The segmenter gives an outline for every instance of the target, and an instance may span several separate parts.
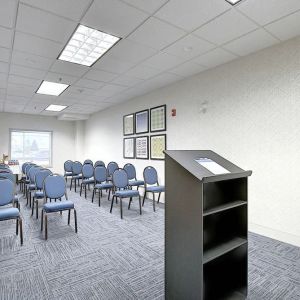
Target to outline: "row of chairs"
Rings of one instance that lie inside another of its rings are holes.
[[[128,210],[130,207],[133,197],[139,197],[139,203],[140,199],[139,188],[142,187],[145,189],[142,206],[144,204],[147,193],[152,193],[153,210],[155,211],[155,193],[159,194],[157,202],[159,204],[161,193],[165,191],[164,186],[160,185],[159,186],[157,172],[155,168],[150,166],[146,167],[143,172],[144,180],[138,180],[136,176],[136,169],[132,164],[128,163],[124,165],[123,169],[120,168],[116,162],[110,162],[105,168],[105,163],[102,161],[98,161],[93,165],[92,160],[86,160],[83,165],[77,161],[74,162],[69,160],[65,162],[64,167],[65,172],[64,175],[66,182],[70,176],[71,180],[70,187],[71,191],[73,182],[74,182],[76,192],[77,183],[80,187],[80,197],[84,188],[85,198],[87,197],[87,189],[92,183],[93,187],[92,200],[93,203],[95,195],[98,191],[99,199],[99,207],[103,189],[104,190],[108,191],[108,200],[110,200],[110,194],[113,193],[110,212],[112,212],[114,201],[120,199],[120,210],[121,218],[123,218],[122,199],[129,198]],[[133,191],[133,187],[137,187],[137,189]],[[142,213],[140,204],[140,214]]]

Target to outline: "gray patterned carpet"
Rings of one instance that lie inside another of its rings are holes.
[[[22,200],[21,210],[24,222],[24,246],[20,247],[19,240],[15,235],[15,225],[13,221],[0,222],[0,299],[73,299],[123,299],[164,299],[164,208],[161,204],[154,214],[151,203],[146,201],[142,217],[138,213],[138,201],[133,201],[131,210],[127,211],[126,202],[124,206],[124,219],[120,220],[119,207],[115,206],[111,215],[109,211],[110,203],[104,197],[100,209],[96,203],[91,203],[91,192],[86,200],[73,192],[68,197],[75,202],[78,215],[78,235],[74,231],[74,221],[71,217],[71,226],[67,226],[67,214],[52,214],[49,218],[49,233],[48,241],[44,240],[40,230],[40,221],[30,216],[30,210],[23,205],[26,200]],[[250,234],[249,282],[250,288],[248,299],[258,300],[271,299],[300,299],[300,249],[271,239],[254,234]]]

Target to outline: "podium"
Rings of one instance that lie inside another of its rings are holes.
[[[165,215],[165,299],[172,300],[179,300],[190,299],[205,300],[246,299],[248,287],[248,210],[247,181],[253,171],[245,171],[212,151],[206,150],[167,150],[165,154],[165,184],[166,188]]]

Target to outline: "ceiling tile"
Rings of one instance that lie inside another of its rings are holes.
[[[157,53],[157,50],[155,50],[149,47],[130,41],[123,39],[125,40],[122,40],[115,46],[110,50],[110,54],[117,59],[123,61],[127,61],[132,63],[136,63],[136,64]]]
[[[184,62],[185,60],[181,58],[162,52],[161,52],[157,54],[144,61],[143,64],[162,70],[166,70],[174,67]]]
[[[244,36],[225,45],[224,48],[238,55],[244,56],[262,49],[273,45],[279,42],[278,40],[277,40],[264,30],[263,29],[259,29]]]
[[[18,51],[13,51],[12,54],[12,63],[19,65],[20,65],[37,69],[46,70],[48,70],[51,65],[52,64],[54,59],[51,59],[31,54]]]
[[[80,79],[76,82],[75,86],[86,88],[95,89],[101,88],[106,83],[97,81],[94,80],[91,80],[83,78],[81,79]]]
[[[50,58],[56,58],[59,54],[62,49],[62,44],[58,43],[38,37],[27,34],[25,33],[17,32],[15,33],[14,50],[16,50],[23,51],[42,56]]]
[[[5,62],[1,62],[0,60],[0,73],[8,73],[9,68],[9,64]]]
[[[199,73],[207,69],[207,68],[194,62],[186,62],[170,70],[169,71],[169,72],[177,75],[180,76],[186,77],[194,75]]]
[[[145,20],[148,16],[147,14],[139,10],[120,1],[116,0],[98,0],[93,2],[93,3],[85,15],[82,20],[82,24],[114,35],[120,37],[124,37],[130,33]]]
[[[4,112],[19,113],[21,113],[23,111],[24,107],[24,105],[12,104],[8,104],[10,103],[5,102],[4,107]]]
[[[10,67],[10,74],[12,74],[30,78],[40,79],[41,80],[45,78],[46,72],[45,70],[35,69],[13,64],[11,64]]]
[[[283,41],[297,36],[300,35],[300,12],[296,12],[296,13],[290,15],[277,21],[266,26],[265,28],[274,35],[278,38]]]
[[[76,82],[79,78],[74,76],[59,73],[49,72],[48,72],[44,80],[49,81],[60,83],[60,82],[65,84],[69,84],[70,85]]]
[[[143,80],[135,78],[130,77],[125,75],[122,75],[113,80],[114,83],[129,87],[135,86],[136,85],[142,82]]]
[[[152,1],[146,0],[123,0],[123,2],[125,2],[142,10],[150,14],[152,14],[157,10],[163,5],[169,1],[167,0],[150,0]]]
[[[300,9],[300,0],[271,0],[267,1],[257,0],[248,0],[242,2],[237,8],[249,17],[261,25],[264,25],[274,21],[280,18],[296,11]]]
[[[11,48],[12,44],[13,30],[1,27],[0,28],[0,38],[1,36],[0,42],[0,46],[2,47]]]
[[[54,72],[59,73],[71,75],[76,76],[81,76],[87,72],[91,68],[84,66],[82,66],[78,64],[68,62],[57,60],[56,60],[52,66],[50,70]]]
[[[38,94],[35,93],[31,99],[33,101],[38,103],[42,103],[49,104],[53,103],[53,100],[54,102],[57,97],[58,99],[58,97],[46,95]],[[61,98],[60,96],[59,98]]]
[[[184,1],[180,0],[171,0],[154,15],[188,31],[194,30],[208,21],[214,18],[225,11],[232,7],[229,3],[225,1],[215,0],[188,0]]]
[[[37,89],[39,86],[42,80],[43,79],[35,79],[27,77],[20,76],[12,74],[10,74],[8,78],[8,82],[14,84],[27,85],[32,87],[35,89]]]
[[[117,77],[117,74],[112,73],[100,70],[93,70],[93,69],[89,71],[84,77],[88,79],[101,81],[104,82],[108,82],[112,80],[116,77]]]
[[[222,45],[223,44],[239,37],[251,31],[255,30],[258,26],[247,18],[235,10],[232,9],[215,19],[204,25],[200,28],[194,32],[194,34],[207,40],[218,45]]]
[[[14,96],[31,97],[35,92],[35,88],[34,88],[30,86],[21,85],[17,84],[8,83],[7,86],[7,94],[10,95]]]
[[[5,73],[0,73],[0,86],[1,90],[6,88],[7,82],[7,74]]]
[[[8,48],[4,48],[0,47],[0,61],[7,62],[9,62],[10,56],[10,50]]]
[[[124,61],[119,60],[114,57],[109,53],[99,59],[93,66],[93,68],[99,69],[110,72],[118,74],[121,74],[125,72],[135,65],[135,63]]]
[[[109,84],[96,91],[94,95],[102,97],[109,97],[114,95],[120,93],[126,89],[128,88],[123,86],[117,85]]]
[[[46,11],[48,11],[66,18],[69,18],[74,20],[79,21],[85,11],[92,1],[93,0],[50,0],[52,1],[46,0],[21,0],[21,2],[28,4],[32,6],[37,7]],[[10,1],[12,0],[7,0]]]
[[[10,104],[15,104],[24,105],[30,101],[30,97],[15,96],[9,95],[5,98],[7,99],[6,101]]]
[[[128,39],[150,47],[155,49],[160,50],[177,40],[186,34],[183,30],[177,28],[163,21],[156,19],[158,18],[151,17],[144,23],[133,32],[128,38]]]
[[[140,64],[138,65],[126,72],[126,76],[127,75],[130,77],[132,77],[145,80],[157,75],[162,71],[145,65]]]
[[[231,53],[230,53],[227,51],[220,48],[218,48],[209,52],[194,59],[193,58],[193,62],[195,62],[207,67],[211,68],[225,63],[233,60],[237,58],[238,57]]]
[[[176,42],[172,45],[164,49],[164,52],[178,56],[183,57],[181,58],[189,59],[195,57],[208,51],[216,47],[214,45],[195,36],[191,34]]]
[[[26,5],[20,4],[18,11],[17,24],[16,26],[17,30],[39,36],[40,37],[63,43],[67,42],[70,37],[74,31],[77,25],[78,24],[74,22],[61,17],[56,16],[50,13],[43,11],[39,9],[33,8]]]
[[[14,23],[16,14],[17,6],[17,0],[1,0],[0,5],[1,5],[0,14],[0,26],[3,26],[11,28],[14,27]]]
[[[82,88],[75,86],[71,86],[64,92],[64,96],[68,96],[80,98],[84,98],[87,95],[93,95],[95,91],[95,89],[83,88]]]

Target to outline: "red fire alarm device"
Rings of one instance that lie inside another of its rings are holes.
[[[174,117],[176,116],[176,110],[174,107],[171,111],[171,116]]]

